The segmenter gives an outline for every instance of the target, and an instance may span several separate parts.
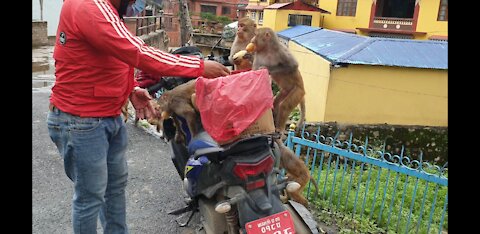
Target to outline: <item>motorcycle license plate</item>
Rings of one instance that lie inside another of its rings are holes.
[[[286,209],[285,211],[266,217],[246,223],[245,227],[247,234],[295,234],[294,225],[293,220],[289,212]]]

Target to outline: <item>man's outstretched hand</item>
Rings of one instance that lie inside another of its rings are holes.
[[[202,75],[203,77],[208,78],[215,78],[223,76],[226,76],[230,74],[230,70],[222,64],[215,61],[207,60],[205,60],[204,63],[204,71]]]
[[[140,89],[135,89],[130,96],[130,101],[132,104],[136,112],[136,117],[140,119],[148,119],[157,115],[157,114],[150,101],[152,98],[146,89],[138,88]]]

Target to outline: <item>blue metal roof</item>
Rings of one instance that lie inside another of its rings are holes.
[[[369,40],[369,43],[350,55],[338,59],[338,62],[354,64],[380,65],[423,68],[444,69],[448,69],[448,42],[439,41],[417,40],[411,40],[384,38],[375,38],[375,40]]]
[[[353,34],[342,32],[323,29],[324,30],[319,30],[290,39],[318,54],[330,61],[334,62],[345,54],[350,51],[358,45],[363,43],[369,39],[366,37],[360,36]]]
[[[276,34],[280,37],[289,40],[294,37],[295,37],[316,31],[322,29],[320,28],[314,27],[301,25],[297,25],[297,26],[292,27],[279,32]]]
[[[352,64],[378,65],[422,68],[443,69],[448,69],[448,42],[440,41],[398,39],[370,37],[363,36],[331,30],[305,26],[303,26],[297,30],[296,26],[278,33],[279,34],[285,34],[290,36],[289,39],[308,49],[335,64],[343,63]],[[290,33],[283,33],[290,29]]]

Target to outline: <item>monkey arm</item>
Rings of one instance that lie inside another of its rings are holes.
[[[232,54],[228,57],[228,61],[231,63],[229,64],[234,64],[233,55]]]
[[[268,68],[270,75],[275,76],[279,75],[290,74],[294,72],[298,69],[298,65],[292,65],[292,63],[279,63],[273,66],[268,66]]]
[[[278,75],[282,75],[289,74],[296,72],[298,69],[298,63],[294,57],[287,53],[281,50],[280,50],[277,58],[273,59],[273,61],[277,60],[277,63],[271,64],[268,67],[269,73],[274,76]]]

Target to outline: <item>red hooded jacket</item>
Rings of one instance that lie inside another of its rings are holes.
[[[202,76],[204,65],[203,60],[196,57],[190,57],[170,54],[146,45],[143,40],[131,34],[119,18],[117,11],[108,0],[65,0],[62,7],[54,51],[56,81],[53,87],[50,99],[51,103],[64,112],[83,117],[103,117],[118,116],[121,112],[121,107],[126,101],[135,84],[133,73],[135,67],[155,75],[195,77]]]

